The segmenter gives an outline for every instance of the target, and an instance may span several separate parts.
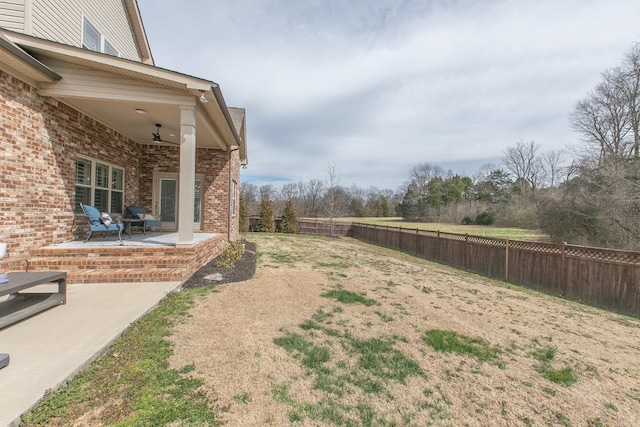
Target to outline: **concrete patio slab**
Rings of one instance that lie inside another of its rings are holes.
[[[130,324],[155,307],[166,294],[179,288],[180,282],[157,282],[153,283],[83,284],[71,284],[68,288],[67,305],[58,306],[0,330],[0,353],[10,354],[10,364],[0,370],[0,389],[2,393],[2,403],[0,407],[0,426],[18,426],[20,416],[35,405],[48,389],[55,389],[86,367],[125,331]],[[33,287],[33,292],[41,290]]]
[[[97,236],[86,242],[82,240],[71,241],[62,243],[53,244],[43,247],[43,249],[68,248],[83,249],[101,247],[142,246],[152,247],[157,246],[175,246],[178,241],[178,233],[162,233],[155,232],[144,235],[140,233],[132,234],[131,239],[128,235],[123,235],[123,241],[118,241],[117,236],[109,236],[105,237],[101,236]],[[200,243],[207,240],[222,235],[219,233],[200,233],[198,232],[193,234],[194,244]]]

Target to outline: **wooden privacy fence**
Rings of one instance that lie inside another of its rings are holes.
[[[301,219],[298,221],[299,229],[299,234],[309,235],[343,237],[349,237],[353,236],[353,227],[351,223],[337,222],[333,220],[333,224],[326,220],[305,219]],[[330,232],[332,228],[334,232]]]
[[[608,309],[635,316],[640,318],[640,252],[635,252],[562,244],[555,244],[521,241],[397,227],[387,227],[357,223],[353,225],[353,237],[362,241],[398,250],[492,278],[544,292],[558,295],[587,304]]]
[[[353,230],[352,223],[339,222],[333,221],[333,223],[327,220],[311,219],[298,219],[299,230],[298,234],[322,236],[347,237],[351,237],[353,234]],[[257,231],[259,217],[251,217],[249,220],[249,231],[253,232]],[[274,218],[276,232],[280,232],[281,228],[281,217]]]

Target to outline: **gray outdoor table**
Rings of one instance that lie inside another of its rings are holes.
[[[43,272],[12,272],[8,273],[8,282],[0,285],[0,296],[10,295],[7,300],[0,302],[0,329],[55,306],[66,304],[67,293],[66,272],[52,271],[45,271]],[[42,284],[48,283],[57,283],[58,287],[58,292],[32,293],[20,293],[19,291]]]

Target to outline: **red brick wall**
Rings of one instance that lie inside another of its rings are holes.
[[[33,87],[5,73],[0,72],[0,240],[8,243],[8,257],[28,256],[31,249],[66,241],[81,237],[86,226],[84,216],[75,215],[73,207],[75,191],[75,155],[83,154],[125,167],[125,176],[136,176],[139,147],[131,141],[101,124],[54,99],[38,96]],[[127,179],[125,191],[128,197],[136,198],[138,189],[135,180]]]
[[[231,241],[238,240],[238,218],[237,213],[231,220],[231,227],[228,229],[229,189],[229,153],[222,150],[200,148],[196,149],[196,173],[204,176],[202,228],[203,232],[227,234],[231,230]],[[140,175],[140,199],[144,208],[151,209],[153,191],[152,184],[154,173],[175,172],[179,171],[179,147],[160,146],[150,145],[142,149],[142,155],[147,161],[141,166]],[[231,153],[232,173],[232,178],[239,182],[239,158],[237,150]]]
[[[141,146],[91,118],[52,98],[40,97],[33,87],[5,73],[0,70],[0,242],[8,242],[7,257],[29,256],[31,250],[54,243],[81,239],[86,235],[86,217],[74,214],[75,182],[75,160],[77,155],[88,156],[125,168],[125,204],[139,204],[152,211],[153,179],[154,171],[178,172],[178,149],[173,147]],[[228,153],[220,150],[197,149],[198,173],[205,173],[203,231],[227,234],[228,188]],[[237,152],[233,152],[232,171],[238,180]],[[233,241],[237,236],[237,215],[231,226]]]

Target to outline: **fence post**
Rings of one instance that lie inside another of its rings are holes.
[[[560,268],[561,272],[561,294],[566,297],[566,277],[565,273],[566,253],[566,242],[562,242],[561,249],[561,264]]]
[[[419,230],[417,227],[416,229],[415,243],[414,248],[414,255],[418,256],[418,246]]]
[[[468,233],[465,233],[465,247],[464,260],[465,270],[469,271],[469,246]]]
[[[509,238],[506,238],[505,253],[505,282],[507,282],[508,284],[509,278]]]

